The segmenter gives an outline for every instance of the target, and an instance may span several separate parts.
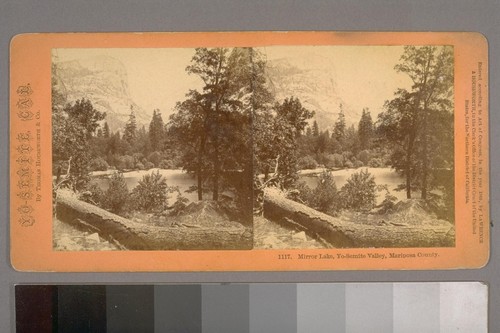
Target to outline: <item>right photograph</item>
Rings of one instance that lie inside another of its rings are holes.
[[[265,61],[266,85],[257,85],[268,90],[265,101],[255,101],[253,117],[254,177],[254,249],[389,248],[455,247],[454,128],[454,47],[445,45],[405,46],[274,46],[255,49]]]

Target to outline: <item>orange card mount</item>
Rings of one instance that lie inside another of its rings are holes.
[[[353,32],[228,32],[220,33],[77,33],[16,35],[12,40],[10,57],[10,144],[11,260],[14,268],[21,271],[243,271],[429,269],[481,268],[489,259],[488,72],[487,41],[479,33]]]

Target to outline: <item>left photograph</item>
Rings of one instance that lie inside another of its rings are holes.
[[[258,86],[266,81],[259,69],[263,61],[259,53],[251,48],[173,48],[143,49],[133,48],[75,49],[52,49],[52,115],[53,249],[57,251],[162,250],[252,249],[253,245],[253,188],[252,117],[259,103],[266,103],[266,90]]]

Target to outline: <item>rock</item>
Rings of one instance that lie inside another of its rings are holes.
[[[307,237],[305,231],[301,231],[301,232],[296,233],[292,235],[292,239],[298,241],[307,241]]]
[[[63,235],[61,238],[56,241],[56,248],[59,250],[63,250],[72,251],[79,250],[79,247],[77,243],[73,238],[67,235]]]
[[[100,243],[100,239],[98,233],[93,233],[93,234],[86,236],[86,240],[89,241],[97,243]]]
[[[263,239],[264,247],[267,248],[275,248],[273,249],[281,248],[283,242],[278,238],[274,235],[273,234],[268,236]]]

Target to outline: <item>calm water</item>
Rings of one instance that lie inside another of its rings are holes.
[[[129,192],[135,187],[144,175],[158,171],[166,178],[168,186],[178,186],[181,192],[188,200],[193,201],[197,200],[197,192],[186,193],[185,191],[197,183],[195,178],[191,175],[179,170],[152,169],[150,170],[134,171],[123,173]],[[109,186],[109,178],[99,177],[100,178],[95,178],[91,181],[98,184],[104,192]],[[176,196],[175,193],[170,195],[174,200]]]
[[[158,170],[166,179],[169,186],[178,186],[183,195],[190,201],[197,201],[197,192],[185,193],[191,186],[196,185],[196,179],[191,175],[179,170],[151,169],[151,170],[134,171],[123,173],[127,186],[130,192],[137,185],[144,175],[149,174]],[[393,191],[397,186],[406,180],[390,168],[368,168],[368,171],[375,176],[375,181],[377,185],[387,185],[390,192],[400,200],[406,199],[406,191]],[[345,184],[347,180],[354,172],[358,172],[367,168],[360,168],[358,169],[351,169],[332,171],[332,174],[339,190]],[[307,184],[311,188],[315,188],[318,184],[318,177],[316,173],[315,175],[302,175],[298,178]],[[101,177],[97,177],[92,180],[99,185],[104,192],[109,186],[109,178]],[[384,200],[385,192],[378,192],[377,203],[381,203]],[[203,195],[209,197],[209,192]],[[172,198],[175,198],[175,194],[171,194]],[[414,192],[416,197],[418,192]]]

